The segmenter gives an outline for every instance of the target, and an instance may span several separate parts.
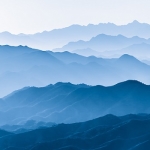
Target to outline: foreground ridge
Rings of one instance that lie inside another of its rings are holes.
[[[103,150],[107,149],[108,150],[116,149],[117,150],[123,149],[122,150],[130,149],[139,150],[148,149],[150,145],[150,127],[149,129],[150,123],[150,115],[144,114],[135,115],[133,114],[119,117],[112,115],[108,115],[90,121],[78,123],[70,124],[60,124],[53,127],[41,129],[37,129],[32,131],[18,134],[5,133],[7,136],[0,138],[0,149],[7,149],[11,148],[20,150],[24,148],[27,150],[31,149],[34,150],[38,150],[42,149],[45,150],[52,149],[50,150],[61,149],[72,149],[77,150],[82,149],[82,150],[86,149],[93,150],[98,149]]]

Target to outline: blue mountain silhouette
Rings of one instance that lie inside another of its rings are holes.
[[[0,44],[3,45],[10,45],[14,46],[23,45],[27,45],[27,46],[39,49],[45,49],[45,50],[57,48],[61,47],[72,41],[86,40],[85,41],[92,39],[91,38],[96,36],[100,34],[105,34],[109,35],[116,36],[120,34],[125,36],[128,37],[138,36],[144,38],[150,38],[150,25],[145,23],[141,23],[137,21],[133,22],[126,25],[124,25],[118,26],[112,23],[101,23],[97,25],[90,24],[86,26],[74,25],[65,28],[52,30],[53,31],[45,31],[41,33],[38,33],[30,35],[20,34],[16,35],[6,32],[0,33]]]
[[[150,101],[149,102],[150,94],[150,86],[134,80],[130,80],[125,82],[119,83],[113,86],[104,87],[99,85],[97,86],[88,86],[84,84],[75,85],[70,83],[59,83],[40,88],[32,87],[24,88],[13,93],[0,100],[4,103],[1,103],[2,107],[0,109],[1,125],[10,124],[17,124],[22,121],[31,120],[47,122],[64,123],[69,123],[76,122],[85,121],[99,117],[107,114],[122,115],[128,114],[149,113]]]
[[[37,129],[32,131],[18,134],[13,134],[9,135],[7,132],[5,135],[8,135],[0,138],[0,148],[3,149],[19,149],[17,150],[26,149],[41,150],[41,149],[45,150],[49,149],[53,150],[58,149],[64,150],[68,150],[72,149],[75,150],[88,149],[86,150],[103,149],[111,150],[113,149],[117,150],[124,149],[122,150],[128,149],[139,150],[148,149],[150,145],[149,141],[150,135],[150,116],[145,114],[141,114],[137,115],[130,115],[119,117],[111,115],[107,115],[90,121],[72,124],[60,124],[53,127],[41,129]]]
[[[26,86],[45,86],[51,83],[54,84],[58,82],[69,82],[77,84],[82,83],[93,85],[98,85],[96,84],[105,85],[112,85],[122,81],[129,80],[131,79],[140,81],[150,85],[150,80],[149,76],[150,72],[150,66],[129,55],[128,56],[124,55],[122,57],[114,59],[107,59],[95,57],[94,56],[86,57],[71,53],[67,52],[61,52],[63,53],[47,51],[42,51],[21,46],[17,47],[5,46],[0,46],[0,69],[1,67],[0,74],[0,96],[2,97],[15,90],[22,88]]]

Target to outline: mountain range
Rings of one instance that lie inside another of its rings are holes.
[[[74,25],[65,28],[33,34],[21,34],[15,35],[8,32],[0,33],[0,127],[0,150],[113,150],[147,150],[150,146],[150,51],[150,25],[145,23],[141,23],[134,21],[126,25],[116,25],[112,23],[101,23],[97,25],[90,24],[86,26]]]
[[[11,150],[40,150],[42,149],[47,150],[51,149],[52,150],[92,150],[113,150],[111,149],[120,150],[125,150],[129,149],[136,150],[140,150],[149,149],[150,145],[150,116],[145,114],[134,115],[130,114],[130,115],[118,117],[113,115],[109,115],[85,122],[76,123],[72,124],[60,124],[52,127],[33,130],[28,132],[16,134],[8,132],[1,130],[0,133],[0,149]]]
[[[45,31],[41,33],[31,34],[21,34],[15,35],[8,32],[4,32],[0,33],[0,45],[8,45],[15,46],[22,45],[27,46],[38,49],[46,50],[50,50],[61,47],[65,45],[70,42],[74,42],[76,41],[83,40],[87,41],[96,36],[100,34],[104,34],[109,35],[116,36],[120,34],[129,38],[133,37],[134,36],[138,36],[142,38],[146,38],[146,39],[150,38],[150,25],[145,23],[140,23],[137,21],[133,21],[133,22],[126,25],[122,25],[118,26],[112,23],[101,23],[97,25],[90,24],[86,26],[77,25],[73,25],[65,28],[59,29],[55,29],[51,31]]]
[[[144,84],[137,81],[131,80],[124,82],[111,86],[106,87],[98,85],[96,86],[90,86],[83,84],[76,85],[69,83],[57,83],[53,85],[47,85],[49,86],[39,88],[35,87],[27,87],[20,90],[16,91],[5,97],[1,99],[0,116],[1,120],[0,125],[13,125],[22,124],[29,120],[34,120],[37,122],[41,121],[44,122],[65,123],[70,123],[91,120],[98,117],[108,114],[120,115],[144,113],[150,113],[150,86]]]
[[[130,46],[134,44],[138,44],[142,43],[146,42],[144,43],[150,44],[150,39],[148,39],[140,38],[136,36],[129,38],[126,37],[121,35],[113,36],[102,34],[100,34],[95,37],[94,37],[88,41],[82,41],[82,40],[75,42],[71,42],[64,46],[60,49],[56,49],[56,50],[65,51],[73,51],[77,49],[83,49],[90,48],[99,52],[111,51],[116,50]]]
[[[140,61],[134,57],[126,54],[118,58],[112,59],[107,59],[95,57],[94,56],[86,57],[71,53],[67,52],[62,52],[42,51],[21,46],[16,47],[6,46],[0,46],[0,69],[1,67],[0,74],[0,97],[4,96],[15,90],[22,88],[26,86],[45,86],[51,83],[52,84],[59,82],[70,82],[76,84],[84,83],[90,85],[95,85],[99,84],[109,86],[107,85],[111,85],[127,80],[137,80],[142,82],[146,84],[150,84],[150,76],[149,78],[150,70],[150,66]]]
[[[59,51],[64,52],[62,51],[67,51],[81,55],[86,56],[100,56],[112,58],[113,57],[118,57],[124,54],[127,54],[132,55],[141,59],[145,59],[150,58],[150,39],[146,39],[137,37],[137,36],[130,38],[120,35],[116,36],[112,36],[103,34],[97,35],[99,36],[94,37],[88,41],[83,41],[71,42],[61,48],[54,49],[53,51]]]
[[[128,54],[140,59],[142,59],[149,60],[150,56],[150,44],[145,43],[142,43],[138,44],[134,44],[125,48],[119,50],[111,51],[107,51],[99,53],[99,55],[101,55],[107,57],[111,57],[115,56],[118,57],[122,55],[123,54]]]

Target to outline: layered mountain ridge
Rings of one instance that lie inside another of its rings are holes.
[[[0,83],[1,81],[0,90],[0,98],[10,93],[15,90],[22,88],[26,86],[37,86],[39,87],[48,85],[50,83],[54,84],[58,82],[70,82],[74,84],[78,84],[83,83],[90,85],[96,85],[98,84],[107,86],[111,85],[127,80],[137,80],[145,83],[146,84],[150,84],[150,80],[149,76],[150,72],[150,66],[129,55],[122,55],[122,57],[111,59],[95,57],[94,56],[86,57],[79,55],[67,52],[62,52],[42,51],[21,46],[17,47],[5,46],[0,46],[0,68],[1,66],[0,75]]]
[[[130,80],[125,82],[119,83],[113,86],[106,87],[98,85],[96,86],[90,86],[83,84],[76,85],[69,83],[59,83],[40,88],[32,87],[25,88],[15,92],[1,99],[1,104],[0,113],[1,121],[1,125],[10,124],[16,124],[30,120],[59,123],[70,123],[90,120],[95,118],[101,116],[108,114],[120,115],[144,113],[150,113],[150,100],[149,102],[150,94],[150,86],[134,80]]]
[[[109,115],[85,122],[83,122],[72,124],[60,124],[49,128],[39,129],[23,133],[17,134],[7,132],[3,131],[0,131],[1,135],[0,142],[0,148],[8,150],[12,149],[23,150],[40,150],[42,149],[47,150],[51,149],[52,150],[58,149],[63,150],[71,150],[69,149],[78,150],[93,150],[97,149],[102,150],[109,150],[113,149],[118,150],[124,150],[128,149],[139,150],[148,149],[150,145],[149,141],[150,133],[149,124],[150,126],[150,116],[145,114],[134,115],[130,114],[130,115],[118,117],[113,115]]]
[[[137,21],[133,21],[133,22],[126,25],[122,25],[118,26],[112,23],[101,23],[97,25],[88,24],[87,26],[73,25],[65,28],[52,30],[53,31],[45,31],[41,33],[37,33],[32,35],[18,34],[20,35],[14,35],[8,32],[6,32],[0,33],[0,44],[2,45],[6,45],[6,44],[14,46],[23,45],[27,45],[27,46],[39,49],[48,50],[61,47],[72,41],[86,40],[86,41],[91,39],[91,38],[96,36],[100,34],[105,34],[115,36],[121,34],[127,37],[140,36],[138,37],[147,38],[145,39],[150,38],[150,25],[145,23],[141,23]]]
[[[0,149],[5,150],[100,150],[147,150],[150,146],[150,65],[150,25],[136,21],[125,25],[118,26],[112,23],[94,25],[90,24],[86,26],[74,25],[65,28],[28,35],[22,34],[14,35],[8,32],[0,33],[0,127]]]

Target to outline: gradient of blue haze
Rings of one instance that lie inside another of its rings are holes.
[[[103,85],[107,86],[116,84],[116,83],[128,80],[137,80],[142,82],[146,84],[150,84],[150,76],[149,78],[150,70],[150,66],[143,63],[137,59],[129,55],[124,55],[118,58],[114,59],[106,59],[94,57],[93,56],[89,57],[85,57],[75,54],[67,52],[60,53],[56,52],[46,51],[41,51],[21,46],[16,47],[6,46],[0,46],[0,90],[0,98],[1,98],[18,89],[28,86],[39,86],[37,87],[45,86],[51,83],[52,84],[59,82],[69,82],[74,84],[78,84],[83,83],[90,85]]]
[[[150,11],[150,1],[148,0],[90,0],[24,0],[26,1],[18,0],[0,0],[0,18],[1,22],[0,27],[0,32],[7,31],[17,34],[20,33],[33,33],[45,30],[51,30],[55,28],[60,28],[68,26],[72,24],[77,24],[86,25],[90,23],[97,24],[101,22],[107,23],[108,22],[112,22],[116,24],[126,24],[133,21],[133,20],[137,20],[141,22],[150,23],[149,17]]]

